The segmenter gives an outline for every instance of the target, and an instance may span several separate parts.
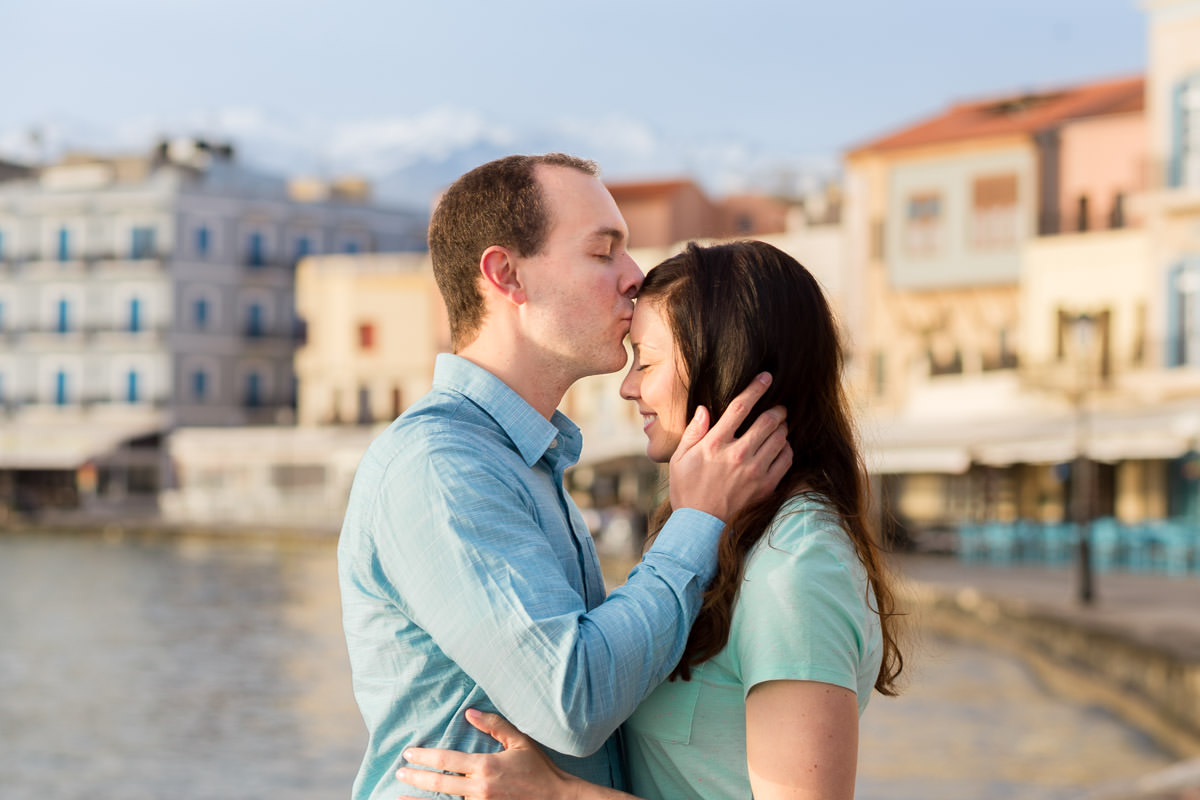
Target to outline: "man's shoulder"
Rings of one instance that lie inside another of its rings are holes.
[[[508,462],[511,457],[519,458],[519,453],[510,438],[495,420],[467,397],[456,392],[435,389],[411,407],[375,438],[367,450],[366,459],[385,472],[400,470],[410,474],[437,472],[451,465],[458,467],[473,466],[483,469],[492,468]]]

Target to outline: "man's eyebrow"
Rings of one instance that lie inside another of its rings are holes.
[[[601,228],[592,232],[588,238],[593,240],[600,239],[608,239],[615,243],[622,243],[625,239],[625,235],[623,231],[615,228]]]

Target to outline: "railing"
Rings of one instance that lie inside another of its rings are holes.
[[[276,343],[280,341],[285,341],[291,343],[303,343],[304,331],[295,328],[283,329],[276,327],[264,328],[248,325],[242,329],[242,338],[247,341],[269,343]]]
[[[101,337],[117,337],[154,341],[164,338],[171,330],[169,325],[140,326],[134,330],[128,326],[112,325],[93,325],[62,328],[55,326],[34,326],[9,327],[3,331],[3,335],[15,342],[27,336],[37,337],[44,340],[58,339],[90,342]]]

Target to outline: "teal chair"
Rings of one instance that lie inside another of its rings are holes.
[[[958,555],[962,561],[975,562],[983,560],[986,554],[982,525],[972,522],[962,522],[958,528]]]
[[[1111,571],[1121,565],[1124,552],[1124,539],[1122,527],[1114,517],[1100,517],[1092,520],[1090,532],[1093,565],[1096,570],[1102,572]]]
[[[1002,564],[1011,564],[1016,554],[1016,532],[1014,524],[995,521],[985,523],[983,534],[987,559],[992,562]]]
[[[1072,560],[1077,544],[1078,537],[1076,524],[1068,522],[1058,522],[1041,524],[1039,532],[1041,559],[1047,566],[1061,566]]]

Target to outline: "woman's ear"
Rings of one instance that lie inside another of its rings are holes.
[[[480,260],[480,269],[485,285],[485,292],[493,292],[505,298],[515,305],[523,305],[527,300],[525,288],[521,284],[517,261],[509,249],[498,245],[494,245],[487,248],[482,254]]]

